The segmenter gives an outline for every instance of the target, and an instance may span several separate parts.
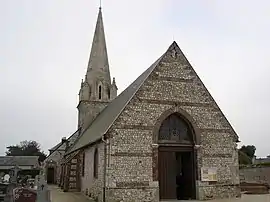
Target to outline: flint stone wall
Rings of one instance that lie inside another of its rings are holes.
[[[109,166],[107,176],[107,201],[114,201],[137,202],[146,201],[150,201],[154,202],[159,201],[159,191],[158,182],[153,170],[157,169],[155,158],[157,149],[154,134],[156,124],[165,111],[169,110],[173,112],[186,112],[193,120],[193,124],[197,126],[200,132],[197,135],[200,139],[201,148],[197,151],[197,164],[198,178],[196,182],[197,198],[201,200],[207,199],[235,197],[240,195],[239,182],[238,155],[235,141],[236,139],[234,133],[225,117],[219,109],[210,95],[192,69],[183,57],[173,58],[167,52],[167,55],[142,86],[115,122],[109,132],[110,137],[109,156]],[[218,171],[218,181],[213,183],[205,182],[201,182],[200,171],[201,167],[217,167]]]
[[[104,168],[103,170],[104,160],[104,144],[102,143],[98,143],[100,144],[96,144],[91,147],[85,149],[84,152],[85,152],[84,159],[85,163],[84,174],[81,173],[81,191],[86,195],[95,200],[102,201],[103,186]],[[98,176],[96,179],[94,176],[94,154],[96,147],[98,150]]]

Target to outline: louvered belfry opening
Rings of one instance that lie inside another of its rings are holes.
[[[159,167],[158,169],[159,179],[160,199],[166,199],[187,200],[196,198],[195,180],[196,176],[195,168],[194,143],[194,132],[190,124],[180,115],[176,113],[173,113],[166,118],[162,123],[159,130],[158,138],[159,148],[158,159]]]

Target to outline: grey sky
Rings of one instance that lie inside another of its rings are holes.
[[[257,155],[262,156],[269,154],[270,130],[267,126],[270,122],[269,113],[270,93],[269,89],[270,83],[269,75],[270,58],[268,54],[270,50],[270,2],[266,0],[255,1],[245,0],[189,0],[103,0],[103,15],[111,73],[115,77],[120,92],[126,87],[166,50],[173,40],[177,42],[237,132],[243,144],[254,144],[257,148]],[[4,154],[6,146],[18,143],[23,140],[35,140],[41,143],[45,151],[56,144],[64,136],[68,136],[76,130],[77,124],[77,114],[78,94],[81,80],[85,74],[98,11],[99,0],[1,0],[0,5],[0,97],[0,154]]]

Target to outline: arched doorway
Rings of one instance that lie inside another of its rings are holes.
[[[48,184],[55,184],[56,182],[57,167],[57,163],[55,161],[51,160],[49,161],[47,161],[45,166],[46,170],[46,179]]]
[[[47,183],[50,184],[54,184],[55,182],[55,171],[54,167],[48,167],[47,170]]]
[[[172,199],[181,200],[196,199],[196,190],[195,185],[196,175],[195,156],[194,152],[195,138],[194,132],[190,124],[182,116],[177,113],[173,113],[166,118],[161,124],[158,135],[158,142],[159,146],[158,157],[158,174],[159,179],[160,199]]]

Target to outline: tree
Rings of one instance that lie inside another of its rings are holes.
[[[46,155],[42,150],[41,152],[40,144],[35,141],[23,141],[19,143],[21,144],[14,145],[7,147],[8,151],[6,153],[7,156],[39,156],[39,161],[42,162],[46,159]]]
[[[245,153],[239,150],[238,149],[239,159],[239,164],[242,165],[248,165],[252,164],[252,159]]]
[[[243,146],[239,149],[238,153],[239,151],[239,164],[243,165],[243,164],[245,165],[252,164],[252,160],[255,156],[256,148],[254,145],[246,145],[248,146]]]
[[[240,149],[240,151],[244,152],[247,156],[251,158],[251,159],[255,156],[256,148],[254,145],[248,145],[246,146],[242,146]]]

